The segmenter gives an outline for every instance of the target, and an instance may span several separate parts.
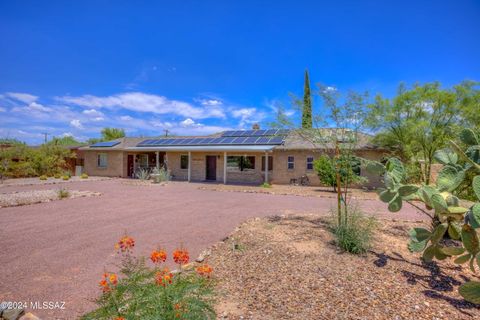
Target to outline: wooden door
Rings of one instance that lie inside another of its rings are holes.
[[[216,180],[216,169],[217,157],[215,156],[206,156],[206,180]]]
[[[129,154],[127,157],[127,176],[129,177],[133,177],[134,165],[134,156]]]

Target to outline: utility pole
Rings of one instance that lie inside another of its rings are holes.
[[[44,143],[46,144],[47,143],[47,139],[48,133],[42,133],[44,136]]]
[[[169,130],[167,129],[162,130],[165,132],[165,137],[167,137],[169,132]]]

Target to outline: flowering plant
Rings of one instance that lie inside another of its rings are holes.
[[[189,262],[189,252],[184,248],[176,249],[172,254],[172,262],[180,265],[180,270],[171,270],[163,264],[167,263],[167,252],[159,247],[151,252],[150,260],[154,267],[148,266],[146,257],[134,257],[133,250],[136,241],[131,237],[125,234],[114,247],[121,255],[121,262],[118,273],[104,272],[103,276],[99,283],[101,294],[97,301],[98,308],[82,317],[82,319],[117,320],[150,319],[215,319],[216,315],[213,308],[214,286],[211,276],[213,269],[206,264],[187,270],[181,268]]]

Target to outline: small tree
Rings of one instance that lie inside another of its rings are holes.
[[[116,128],[110,128],[106,127],[108,128],[103,128],[101,132],[102,138],[102,140],[107,141],[114,140],[116,139],[125,137],[125,133],[124,129]]]
[[[339,162],[338,166],[340,177],[340,182],[343,184],[347,183],[353,184],[363,182],[367,179],[359,175],[361,162],[356,156],[349,157],[341,156],[340,159],[332,158],[327,155],[323,155],[314,161],[314,168],[318,176],[321,183],[327,186],[333,187],[333,191],[337,193],[337,185],[336,172],[337,162]]]
[[[336,192],[336,177],[335,166],[331,158],[327,155],[323,155],[314,161],[314,168],[318,176],[321,183],[325,185],[333,188],[334,192]]]

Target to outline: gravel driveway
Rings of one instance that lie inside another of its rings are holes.
[[[170,251],[181,244],[188,248],[193,258],[204,248],[225,237],[241,222],[248,218],[287,213],[316,213],[327,214],[335,200],[331,198],[308,197],[199,190],[200,185],[177,182],[165,186],[151,185],[135,185],[120,179],[113,180],[72,182],[64,187],[103,193],[99,197],[81,198],[0,209],[0,301],[20,301],[24,302],[65,301],[65,310],[29,310],[46,319],[74,319],[94,306],[91,301],[99,292],[97,285],[105,266],[111,267],[114,260],[114,243],[126,231],[137,240],[136,252],[146,254],[159,243]],[[363,209],[375,215],[417,220],[423,217],[411,207],[404,208],[400,213],[393,214],[386,211],[386,205],[376,200],[363,200],[359,203]],[[35,186],[3,186],[0,191],[4,193],[37,189],[49,189],[48,185]]]

